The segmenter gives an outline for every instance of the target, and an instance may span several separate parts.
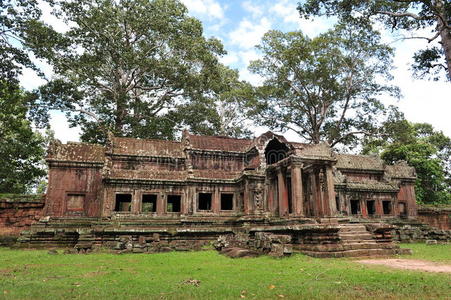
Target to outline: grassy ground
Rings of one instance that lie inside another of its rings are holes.
[[[27,250],[11,250],[0,247],[0,298],[9,299],[59,299],[63,298],[104,299],[248,299],[439,299],[451,299],[451,274],[428,273],[417,271],[405,271],[362,265],[350,259],[317,259],[298,254],[288,258],[278,259],[267,257],[244,259],[231,259],[220,255],[213,251],[165,253],[148,255],[144,254],[131,254],[49,255],[47,251]],[[445,262],[451,262],[451,245],[430,246],[414,244],[405,246],[415,250],[414,258]],[[199,286],[184,282],[191,279],[200,281]]]

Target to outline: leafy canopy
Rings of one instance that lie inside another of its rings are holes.
[[[416,187],[416,194],[418,202],[431,203],[451,203],[451,139],[443,134],[441,131],[435,131],[431,125],[426,123],[412,123],[406,120],[402,113],[394,109],[390,113],[388,120],[383,125],[380,130],[378,137],[373,137],[365,140],[363,150],[364,154],[373,153],[381,154],[382,159],[390,164],[403,160],[416,169],[417,176]]]
[[[437,81],[442,73],[447,74],[448,79],[451,80],[451,2],[447,0],[328,0],[307,0],[299,3],[298,8],[301,17],[308,18],[312,16],[336,16],[343,22],[355,25],[361,24],[365,26],[381,23],[391,30],[403,33],[410,33],[406,38],[421,39],[428,43],[423,49],[415,53],[412,69],[417,77],[430,76]],[[420,36],[419,32],[432,31]]]
[[[250,69],[265,79],[263,86],[257,89],[257,97],[251,104],[253,117],[258,123],[281,131],[292,130],[307,141],[312,143],[327,142],[332,146],[339,145],[351,145],[357,142],[358,136],[372,133],[377,122],[377,113],[384,109],[382,104],[376,97],[386,93],[397,96],[398,88],[380,83],[381,78],[391,79],[389,72],[391,63],[392,49],[380,43],[380,35],[368,28],[346,26],[339,24],[333,29],[312,39],[306,36],[301,31],[284,33],[277,31],[271,31],[265,34],[258,49],[263,52],[263,58],[251,63]]]
[[[23,67],[28,67],[36,69],[29,57],[26,51],[22,48],[23,36],[23,31],[33,22],[40,18],[41,12],[37,6],[37,1],[33,0],[1,0],[0,5],[0,80],[5,80],[18,85],[18,75],[20,75]]]
[[[0,193],[23,193],[30,192],[32,187],[36,185],[45,174],[42,164],[44,155],[45,139],[38,133],[32,131],[31,124],[27,119],[28,104],[30,95],[19,89],[17,85],[11,84],[4,81],[0,80],[0,156],[2,159],[0,166]]]
[[[238,77],[228,74],[218,62],[218,57],[226,52],[217,39],[205,39],[200,21],[188,16],[186,7],[177,0],[98,0],[92,1],[82,0],[78,1],[55,1],[55,13],[71,26],[67,32],[59,33],[49,26],[38,22],[27,32],[27,44],[37,56],[45,59],[53,67],[55,74],[54,79],[40,89],[40,100],[49,107],[67,111],[73,125],[81,125],[83,133],[81,140],[96,142],[105,140],[107,130],[117,135],[147,138],[163,138],[172,139],[183,127],[199,133],[212,134],[218,130],[216,102],[220,95],[230,90],[237,83]]]

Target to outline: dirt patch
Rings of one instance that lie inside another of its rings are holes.
[[[368,259],[364,260],[358,260],[357,262],[365,264],[376,265],[382,265],[394,268],[409,270],[416,270],[430,272],[434,272],[451,273],[451,265],[441,264],[443,263],[437,263],[429,261],[409,259]]]

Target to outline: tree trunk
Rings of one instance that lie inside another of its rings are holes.
[[[115,121],[114,127],[115,131],[115,134],[117,134],[121,135],[123,132],[124,121],[126,114],[125,97],[121,95],[122,96],[119,96],[116,102]]]
[[[449,30],[446,29],[441,32],[441,42],[445,53],[445,57],[448,74],[448,78],[451,82],[451,34]]]
[[[438,17],[438,30],[442,29],[440,35],[442,47],[444,51],[448,75],[448,78],[451,82],[451,30],[446,27],[450,25],[448,21],[451,16],[448,16],[444,5],[443,1],[439,0],[436,3],[441,17],[442,18]]]

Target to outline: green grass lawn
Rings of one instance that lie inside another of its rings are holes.
[[[35,250],[12,250],[0,247],[0,299],[59,299],[63,298],[102,299],[254,299],[445,299],[451,299],[451,275],[442,273],[429,273],[417,271],[404,271],[375,266],[362,265],[350,259],[317,259],[298,254],[288,258],[278,259],[267,257],[240,259],[231,259],[218,254],[214,251],[190,252],[178,252],[155,254],[124,254],[120,255],[103,253],[84,255],[48,255],[47,251]],[[451,263],[451,245],[428,246],[418,244],[404,245],[413,249],[415,253],[412,258]],[[199,286],[183,283],[190,279],[200,280]]]

